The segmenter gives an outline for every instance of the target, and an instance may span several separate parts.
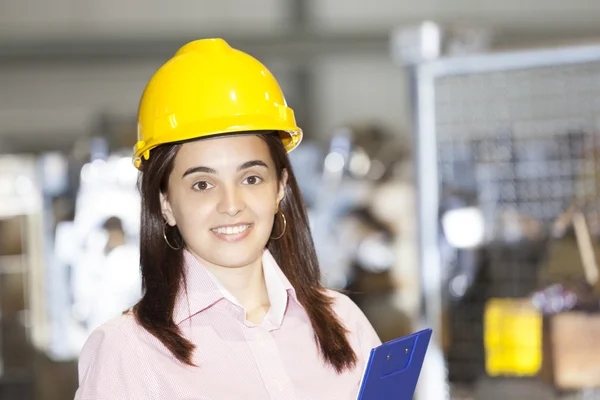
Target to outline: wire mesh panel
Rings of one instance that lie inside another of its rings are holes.
[[[597,167],[591,150],[595,147],[600,113],[600,63],[560,66],[437,78],[436,84],[436,126],[442,183],[452,184],[461,177],[456,174],[456,163],[468,163],[473,167],[479,201],[486,208],[488,222],[494,227],[502,211],[510,209],[545,222],[554,218],[572,201],[597,198],[595,174]],[[597,214],[592,219],[597,227]]]
[[[512,68],[486,68],[463,73],[437,74],[433,83],[435,91],[434,123],[436,136],[440,215],[457,208],[477,207],[483,216],[484,240],[480,246],[453,247],[449,238],[441,239],[441,262],[448,343],[446,351],[449,378],[455,399],[600,399],[600,390],[561,392],[535,374],[528,378],[491,377],[486,369],[486,355],[484,341],[484,316],[487,302],[494,298],[526,298],[547,285],[566,277],[583,278],[580,262],[563,264],[566,270],[554,271],[549,266],[548,250],[553,240],[551,231],[557,218],[576,203],[583,209],[593,238],[600,236],[598,179],[600,175],[600,57],[599,61],[563,63],[559,60],[553,65]],[[580,258],[575,245],[569,256],[574,260]],[[475,229],[467,224],[462,230]],[[450,234],[441,228],[441,236]]]

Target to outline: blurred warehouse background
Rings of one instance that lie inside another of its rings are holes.
[[[90,331],[139,297],[137,263],[139,198],[135,186],[137,174],[130,161],[136,134],[136,107],[147,79],[184,43],[198,38],[221,37],[262,60],[278,79],[306,135],[303,143],[291,156],[308,206],[326,286],[351,290],[384,342],[428,326],[436,330],[418,387],[418,400],[463,399],[600,399],[600,288],[598,265],[600,250],[600,1],[426,0],[419,2],[380,0],[269,0],[173,1],[5,0],[0,2],[0,400],[60,400],[73,398],[77,383],[76,357]]]

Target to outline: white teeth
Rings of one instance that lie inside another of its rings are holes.
[[[238,234],[248,229],[250,225],[243,225],[241,226],[230,227],[216,228],[211,230],[214,232],[220,234],[232,235],[233,234]]]

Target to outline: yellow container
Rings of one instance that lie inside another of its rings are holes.
[[[486,371],[489,376],[534,376],[539,372],[542,362],[542,329],[543,319],[541,313],[534,308],[529,299],[491,299],[486,304],[484,316],[484,343],[486,358]]]

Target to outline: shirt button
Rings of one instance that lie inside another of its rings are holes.
[[[279,391],[283,391],[284,387],[284,381],[281,379],[275,379],[275,384],[277,388]]]
[[[267,342],[267,337],[265,333],[263,332],[259,332],[257,341],[260,346],[265,346]]]

